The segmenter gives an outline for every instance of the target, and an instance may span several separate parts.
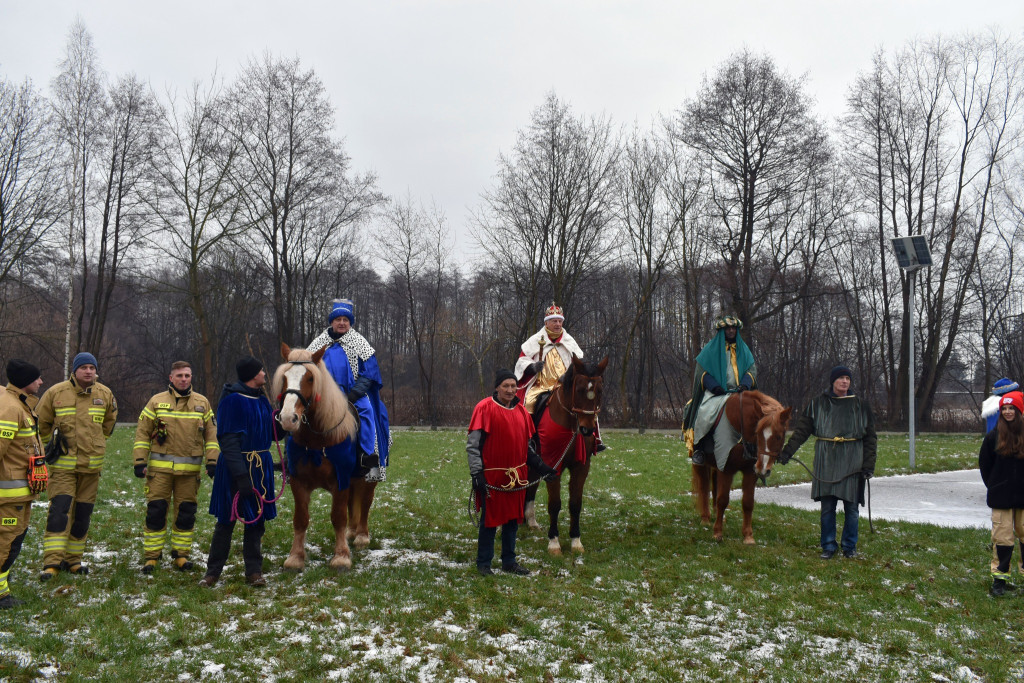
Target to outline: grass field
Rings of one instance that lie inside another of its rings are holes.
[[[519,530],[519,560],[535,572],[531,577],[478,577],[474,571],[475,531],[466,512],[468,481],[462,432],[396,432],[389,481],[378,488],[370,549],[355,553],[353,571],[338,576],[325,568],[331,547],[326,493],[318,494],[306,572],[292,575],[280,570],[290,542],[290,495],[265,537],[267,589],[246,587],[240,561],[240,529],[221,583],[212,590],[197,586],[201,571],[185,574],[164,567],[150,578],[139,573],[144,502],[141,483],[130,475],[130,429],[119,428],[112,439],[86,558],[94,573],[85,578],[62,575],[45,585],[37,581],[46,502],[34,507],[32,531],[10,576],[13,592],[27,604],[0,614],[0,680],[274,680],[608,681],[677,680],[799,681],[828,680],[932,681],[1017,680],[1024,677],[1024,655],[1018,637],[1024,598],[989,598],[988,532],[876,521],[876,534],[861,529],[862,560],[819,560],[817,514],[760,504],[755,511],[756,547],[741,545],[738,509],[726,515],[726,541],[717,544],[696,517],[689,495],[689,468],[675,436],[607,433],[612,449],[596,457],[587,489],[583,521],[584,555],[548,557],[545,533]],[[923,435],[918,443],[918,472],[975,466],[978,437]],[[906,436],[882,436],[878,474],[907,472]],[[202,513],[195,555],[205,560],[213,519]],[[773,484],[806,480],[806,472],[793,464],[772,473]],[[210,483],[204,478],[199,508],[205,512]],[[539,518],[547,522],[542,491]],[[567,549],[567,521],[563,519],[563,546]]]

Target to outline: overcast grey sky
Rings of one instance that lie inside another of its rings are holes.
[[[215,69],[229,81],[248,58],[266,51],[299,58],[322,77],[336,110],[337,126],[356,169],[376,171],[382,190],[435,202],[446,211],[461,253],[474,252],[466,226],[482,191],[492,182],[498,152],[510,150],[516,131],[552,89],[579,113],[607,113],[618,123],[647,125],[660,114],[670,114],[698,90],[703,75],[732,53],[745,47],[771,54],[783,70],[808,77],[808,91],[818,101],[818,113],[829,120],[842,112],[846,89],[878,47],[895,48],[912,39],[996,28],[1010,35],[1024,30],[1024,3],[1020,0],[942,1],[862,0],[842,3],[817,0],[681,2],[578,0],[461,0],[293,2],[194,0],[160,3],[117,1],[0,0],[0,74],[12,80],[30,79],[47,90],[76,14],[93,36],[103,68],[112,76],[134,71],[161,93],[167,85],[184,90],[196,79],[208,80]]]

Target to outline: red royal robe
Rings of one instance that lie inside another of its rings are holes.
[[[482,400],[475,406],[468,431],[483,430],[486,434],[481,453],[485,477],[489,484],[500,489],[522,489],[527,480],[527,467],[526,463],[528,442],[534,431],[532,419],[518,401],[510,409],[503,406],[491,396]],[[484,520],[485,527],[496,527],[513,520],[522,522],[526,490],[510,491],[488,489]],[[479,493],[477,499],[477,509],[480,509]]]

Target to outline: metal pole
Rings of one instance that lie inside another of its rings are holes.
[[[917,269],[912,268],[906,270],[910,281],[909,304],[909,324],[908,328],[909,344],[909,373],[908,392],[909,414],[909,466],[912,471],[915,467],[915,424],[916,420],[915,393],[915,347],[914,340],[915,286]]]

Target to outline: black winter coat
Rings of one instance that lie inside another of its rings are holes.
[[[982,478],[987,488],[987,505],[994,509],[1024,509],[1024,459],[1013,456],[1003,456],[996,452],[997,429],[993,429],[984,439],[979,454],[979,467]]]

